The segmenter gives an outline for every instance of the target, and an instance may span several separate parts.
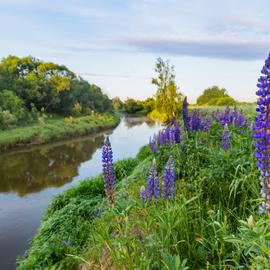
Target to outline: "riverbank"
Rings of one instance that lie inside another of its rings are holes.
[[[29,251],[29,257],[21,263],[19,269],[166,269],[269,269],[269,251],[270,234],[269,215],[258,215],[260,184],[258,180],[260,174],[254,166],[251,130],[249,126],[231,121],[228,128],[230,137],[229,148],[221,147],[221,140],[224,144],[223,128],[219,120],[212,118],[210,129],[206,131],[200,130],[182,134],[180,143],[165,143],[157,145],[157,153],[152,153],[149,146],[143,147],[135,158],[116,162],[114,166],[117,183],[115,205],[111,206],[106,199],[101,175],[85,181],[56,197],[50,204],[37,234]],[[141,186],[148,187],[147,178],[152,177],[149,171],[153,159],[155,159],[159,184],[158,199],[144,201],[140,199]],[[164,181],[170,181],[174,178],[173,198],[164,197]],[[164,169],[169,159],[173,160],[174,174]]]
[[[21,127],[3,131],[0,132],[0,150],[5,150],[18,147],[24,147],[28,145],[35,145],[47,143],[73,137],[89,134],[111,128],[116,126],[120,121],[119,115],[113,114],[99,114],[95,113],[95,114],[74,118],[70,117],[66,118],[47,119],[43,122],[34,124],[29,126]]]

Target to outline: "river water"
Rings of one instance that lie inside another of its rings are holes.
[[[93,135],[88,136],[66,141],[54,143],[6,153],[0,153],[0,270],[12,270],[16,268],[16,258],[23,255],[29,246],[31,240],[40,224],[40,220],[52,197],[69,187],[88,177],[96,175],[101,172],[101,148],[105,135],[109,135],[113,150],[115,160],[131,157],[136,155],[140,147],[147,143],[150,136],[152,136],[160,127],[157,123],[153,122],[146,118],[123,118],[120,123],[115,129]]]

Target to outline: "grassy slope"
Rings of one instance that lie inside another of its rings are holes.
[[[211,127],[209,133],[199,133],[183,136],[181,145],[169,145],[159,148],[156,158],[160,180],[162,176],[162,170],[170,155],[174,157],[176,172],[175,198],[171,201],[160,200],[143,203],[139,198],[140,185],[146,185],[146,178],[150,163],[154,156],[150,153],[148,147],[143,148],[135,159],[124,160],[115,164],[116,176],[118,180],[117,203],[112,209],[108,204],[104,194],[101,176],[84,182],[56,197],[50,205],[37,235],[34,240],[27,259],[21,263],[19,269],[77,269],[79,264],[84,261],[84,269],[167,269],[171,270],[184,269],[270,269],[269,261],[270,247],[270,225],[268,216],[258,216],[257,211],[258,207],[259,189],[258,173],[254,165],[252,142],[250,129],[230,127],[231,141],[231,148],[228,153],[220,149],[220,143],[222,130],[218,124]],[[95,218],[95,208],[102,213],[102,218]],[[202,138],[203,144],[198,144],[198,137]]]
[[[40,144],[67,138],[86,134],[91,133],[116,126],[119,122],[119,118],[114,115],[110,114],[96,114],[94,115],[84,116],[76,118],[66,118],[48,119],[45,123],[35,124],[29,126],[16,128],[0,132],[0,149],[6,149],[22,145],[33,144]]]

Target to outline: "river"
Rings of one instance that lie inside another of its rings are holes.
[[[94,176],[101,172],[101,148],[105,135],[109,135],[113,150],[115,160],[131,157],[136,155],[140,147],[147,143],[149,138],[160,128],[160,125],[145,118],[123,118],[120,123],[114,130],[110,130],[105,132],[65,141],[13,151],[6,153],[0,153],[0,270],[12,270],[16,268],[16,257],[23,256],[29,245],[31,240],[39,226],[40,220],[52,197],[69,187],[88,177]]]

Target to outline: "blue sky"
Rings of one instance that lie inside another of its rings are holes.
[[[176,78],[180,91],[189,97],[190,101],[194,102],[203,89],[213,85],[218,85],[226,88],[233,97],[239,100],[255,101],[256,82],[265,58],[270,51],[270,2],[266,0],[226,0],[221,1],[203,0],[92,0],[88,1],[76,0],[42,0],[0,0],[0,57],[4,57],[10,54],[21,56],[31,55],[46,61],[51,61],[66,65],[73,71],[90,82],[99,84],[110,97],[119,96],[124,99],[128,96],[141,99],[154,95],[155,89],[151,84],[151,77],[155,76],[154,67],[156,58],[170,59],[171,63],[175,65]]]

